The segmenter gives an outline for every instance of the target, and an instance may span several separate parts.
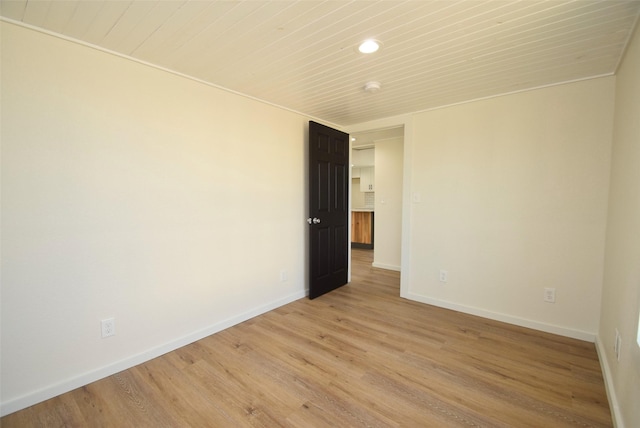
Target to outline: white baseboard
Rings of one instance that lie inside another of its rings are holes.
[[[141,353],[126,358],[66,380],[5,402],[0,403],[0,416],[4,416],[91,383],[148,361],[167,353],[257,316],[304,297],[308,294],[308,290],[304,290],[289,295],[232,317],[167,343],[158,346]]]
[[[379,263],[373,262],[372,265],[372,267],[378,268],[395,271],[401,271],[401,270],[400,266],[390,265]]]
[[[624,424],[613,382],[613,378],[607,356],[605,347],[598,335],[595,342],[595,343],[604,379],[607,396],[612,416],[614,428],[624,428]]]
[[[432,298],[409,292],[400,297],[439,307],[498,321],[559,335],[595,343],[596,334],[540,322],[526,319],[505,314],[488,311],[483,309]]]

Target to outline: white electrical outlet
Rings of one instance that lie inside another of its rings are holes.
[[[448,282],[448,271],[444,270],[440,270],[439,273],[439,281],[444,283]]]
[[[555,295],[556,289],[554,288],[544,288],[544,296],[543,298],[545,302],[551,303],[555,303]]]
[[[280,273],[280,278],[281,282],[286,282],[288,279],[288,274],[286,270],[281,270]]]
[[[115,320],[114,318],[111,318],[107,319],[101,320],[101,326],[102,338],[110,337],[111,336],[115,335]]]

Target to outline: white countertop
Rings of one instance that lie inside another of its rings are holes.
[[[352,208],[351,211],[354,212],[374,212],[374,209],[372,208]]]

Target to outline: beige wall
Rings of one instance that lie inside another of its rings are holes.
[[[615,410],[618,415],[619,426],[640,427],[640,346],[637,342],[640,305],[640,32],[636,31],[617,75],[611,182],[608,219],[601,320],[598,339],[599,348],[609,383],[609,393],[619,405]],[[619,362],[614,356],[615,329],[621,334],[621,349]]]
[[[375,198],[375,241],[373,266],[387,269],[400,270],[401,258],[402,199],[403,155],[403,142],[402,138],[376,141],[375,172],[375,183],[376,187]]]
[[[308,118],[125,59],[10,24],[2,23],[2,255],[1,348],[2,408],[3,414],[120,370],[304,295],[306,246],[305,199],[305,146]],[[116,336],[100,339],[100,319],[115,316]],[[288,271],[288,281],[280,281],[280,270]]]
[[[421,301],[593,341],[598,328],[608,190],[612,123],[614,77],[608,77],[525,92],[417,114],[414,119],[411,192],[420,196],[420,202],[411,204],[410,272],[408,297]],[[556,304],[543,302],[544,287],[556,288]],[[448,284],[439,283],[438,273],[441,268],[449,272]]]

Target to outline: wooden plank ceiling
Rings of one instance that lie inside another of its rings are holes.
[[[564,1],[465,0],[461,1],[217,1],[129,0],[125,1],[1,0],[0,15],[7,21],[19,22],[159,66],[339,125],[347,125],[530,88],[614,74],[638,18],[640,1]],[[366,38],[378,39],[384,44],[378,53],[363,56],[355,47]],[[374,93],[364,92],[363,87],[369,81],[380,81],[381,89]]]

